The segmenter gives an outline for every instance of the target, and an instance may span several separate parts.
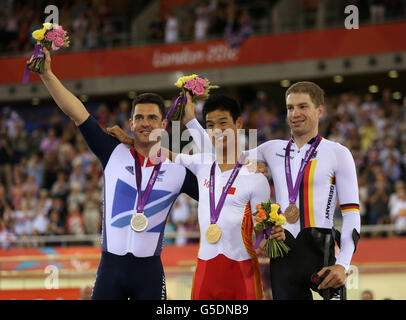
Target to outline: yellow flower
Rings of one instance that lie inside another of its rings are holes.
[[[277,218],[275,224],[278,226],[287,224],[286,223],[286,219],[284,215],[280,214],[279,214]]]
[[[198,75],[194,74],[192,75],[180,77],[174,85],[179,88],[182,88],[185,83],[190,79],[192,79],[198,77]]]
[[[268,221],[272,222],[276,222],[276,221],[278,217],[278,216],[277,212],[273,211],[270,212],[272,213],[270,213]]]
[[[36,40],[40,41],[44,39],[45,38],[45,34],[47,30],[45,28],[36,30],[32,33],[32,37]]]
[[[268,221],[272,222],[276,222],[278,215],[279,205],[275,204],[271,204],[271,208],[270,217]]]
[[[48,22],[47,23],[43,23],[43,27],[47,30],[50,30],[52,27],[54,25]]]

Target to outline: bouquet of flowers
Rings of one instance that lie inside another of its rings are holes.
[[[45,57],[43,51],[43,47],[45,47],[49,50],[55,51],[64,48],[69,47],[70,43],[67,33],[60,25],[48,23],[44,23],[42,29],[35,30],[32,34],[32,36],[37,42],[33,54],[34,58],[27,66],[30,71],[42,74],[44,69]]]
[[[175,86],[181,89],[185,98],[188,91],[191,95],[194,103],[199,100],[204,100],[208,99],[209,95],[211,89],[217,88],[220,86],[211,85],[209,80],[200,76],[193,74],[194,75],[180,77],[175,84]],[[171,119],[175,121],[177,120],[181,120],[184,114],[184,110],[186,102],[185,99],[182,99],[175,109]]]
[[[264,237],[267,239],[265,247],[265,256],[271,258],[283,257],[285,253],[286,253],[290,250],[288,246],[281,240],[270,239],[269,237],[271,228],[274,226],[286,225],[286,219],[281,210],[279,204],[271,203],[270,199],[268,202],[258,204],[256,207],[257,211],[253,213],[254,219],[256,223],[255,230],[262,230],[262,232],[258,238],[254,248],[257,248]]]

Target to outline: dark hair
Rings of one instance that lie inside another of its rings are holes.
[[[230,97],[223,95],[211,95],[204,105],[202,110],[204,123],[206,122],[206,115],[211,112],[218,110],[225,111],[229,111],[232,117],[234,122],[240,117],[242,112],[239,103],[234,99]]]
[[[133,100],[132,105],[131,117],[132,119],[134,113],[135,107],[138,104],[145,104],[147,103],[156,104],[158,107],[162,117],[162,120],[164,120],[166,115],[165,104],[163,98],[157,94],[153,93],[144,93],[139,95]]]

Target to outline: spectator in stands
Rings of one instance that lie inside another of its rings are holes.
[[[56,132],[54,128],[50,128],[46,137],[42,140],[40,148],[42,153],[46,156],[48,154],[57,152],[60,144],[60,142],[56,134]]]
[[[374,300],[374,296],[371,290],[364,290],[361,294],[361,300]]]
[[[26,175],[31,176],[35,177],[34,178],[35,183],[39,188],[42,187],[43,181],[43,174],[44,172],[42,158],[42,154],[39,152],[34,152],[29,159],[28,164],[26,168]]]
[[[76,205],[80,208],[83,208],[85,197],[84,193],[81,191],[82,187],[78,182],[75,182],[70,185],[70,191],[69,195],[67,199],[67,203]]]
[[[70,136],[68,131],[64,131],[60,140],[60,144],[57,152],[57,156],[59,163],[63,169],[67,168],[70,166],[75,155],[75,151],[72,145],[69,140],[70,140]]]
[[[250,18],[248,10],[245,8],[241,10],[236,11],[236,10],[232,5],[228,9],[228,17],[225,31],[225,35],[227,40],[230,47],[235,48],[240,47],[242,43],[252,32],[251,18]]]
[[[66,176],[64,172],[60,171],[57,175],[57,179],[53,185],[52,184],[51,192],[51,196],[54,197],[59,197],[65,202],[69,192],[69,184],[66,180]]]
[[[49,218],[49,224],[48,226],[47,235],[63,235],[65,232],[65,224],[62,219],[58,210],[53,209],[50,211]]]
[[[79,210],[79,209],[78,205],[73,203],[74,204],[69,204],[68,214],[66,222],[66,227],[68,234],[75,235],[83,235],[85,232],[85,225],[82,214]]]
[[[73,161],[72,166],[72,171],[69,178],[69,183],[71,190],[74,184],[75,184],[79,185],[80,189],[80,190],[84,190],[86,183],[86,177],[82,169],[81,159],[77,158]]]
[[[95,183],[88,182],[86,185],[86,190],[84,198],[83,207],[83,215],[85,226],[86,233],[91,234],[95,234],[99,232],[101,227],[101,218],[100,207],[101,203],[100,194],[96,187]]]
[[[32,224],[32,234],[35,236],[39,236],[46,235],[48,228],[49,222],[47,205],[46,202],[40,202],[37,207],[34,216]]]
[[[39,189],[39,186],[36,184],[35,179],[33,175],[29,175],[25,181],[22,186],[22,190],[24,195],[30,195],[36,198],[37,198]]]
[[[178,36],[179,30],[177,17],[173,11],[169,11],[171,12],[166,16],[165,33],[165,43],[173,43],[178,41],[179,40]]]
[[[164,38],[165,23],[165,19],[164,14],[160,13],[159,14],[155,16],[151,23],[149,25],[147,33],[147,38],[149,41],[156,42],[163,42]]]
[[[185,226],[188,220],[189,220],[190,210],[188,196],[183,194],[181,194],[177,199],[174,204],[172,208],[170,213],[172,222],[176,227],[177,232],[178,232],[174,243],[178,246],[182,246],[186,244],[187,240],[185,236]]]
[[[62,171],[61,170],[60,164],[57,160],[57,156],[55,152],[51,152],[44,157],[43,166],[43,187],[49,190],[51,189],[54,183],[57,179],[58,172]]]
[[[0,245],[3,250],[9,249],[13,247],[15,244],[16,236],[12,229],[10,229],[5,220],[1,218],[0,219]]]
[[[13,152],[11,144],[7,134],[7,129],[4,127],[2,127],[0,133],[0,182],[4,183],[8,186],[12,186],[12,174],[11,176],[12,169],[11,165],[13,156]]]
[[[385,0],[369,0],[370,8],[370,15],[371,23],[375,24],[376,23],[383,23],[385,20]]]
[[[52,200],[49,196],[48,190],[41,188],[39,192],[39,198],[37,204],[37,211],[43,211],[48,216],[49,213],[51,208],[52,208]]]
[[[22,178],[21,176],[17,174],[13,180],[14,180],[14,184],[11,188],[11,193],[10,193],[12,204],[14,208],[20,208],[22,203],[23,193],[23,189]]]
[[[390,188],[388,184],[385,176],[380,172],[376,177],[376,181],[372,187],[371,186],[368,193],[369,203],[369,219],[368,223],[374,225],[379,224],[383,224],[388,222],[389,213],[388,204],[390,192]],[[375,236],[378,234],[372,234]]]
[[[398,187],[397,191],[396,192],[396,197],[393,202],[391,208],[390,215],[392,222],[392,223],[396,225],[397,234],[400,235],[406,235],[406,191],[403,185],[402,187]]]

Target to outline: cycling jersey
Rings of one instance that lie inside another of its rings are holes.
[[[214,154],[197,154],[192,156],[180,153],[176,158],[175,162],[185,166],[196,175],[199,187],[198,217],[200,230],[200,245],[198,255],[198,262],[194,279],[192,294],[192,299],[258,299],[262,297],[262,289],[259,265],[253,246],[253,240],[254,222],[252,214],[257,204],[268,200],[270,196],[270,189],[267,179],[261,174],[249,173],[246,167],[242,167],[227,195],[217,223],[223,233],[217,243],[209,243],[205,236],[206,231],[210,224],[209,190],[210,170],[214,160]],[[222,191],[227,182],[232,170],[222,172],[216,163],[214,193],[215,205],[217,205]]]
[[[196,177],[189,171],[183,167],[172,163],[168,160],[163,161],[159,174],[144,208],[144,213],[148,220],[148,225],[146,230],[142,232],[136,232],[130,226],[131,219],[135,212],[137,200],[137,191],[135,173],[135,155],[141,162],[142,181],[141,188],[145,189],[154,166],[151,161],[120,142],[103,131],[93,116],[89,116],[87,120],[78,127],[89,147],[101,162],[104,177],[102,238],[101,242],[102,258],[97,274],[95,286],[92,299],[122,299],[131,298],[160,299],[165,298],[164,289],[165,284],[162,266],[160,258],[166,221],[171,207],[179,194],[185,192],[193,198],[198,200],[198,191]],[[155,284],[147,292],[144,287],[148,280]],[[157,271],[150,276],[150,272],[145,272],[144,268]],[[126,274],[123,270],[137,274],[142,276],[134,276]],[[130,266],[138,266],[135,270],[131,270]],[[145,291],[145,295],[141,295],[140,291]]]
[[[314,227],[331,229],[334,225],[334,213],[337,202],[339,200],[343,221],[341,236],[341,249],[336,262],[348,269],[355,247],[352,233],[355,228],[360,233],[360,221],[358,187],[355,165],[352,155],[348,149],[340,144],[323,138],[306,167],[300,186],[299,196],[296,201],[296,205],[300,210],[300,219],[292,224],[287,223],[285,227],[295,238],[303,228]],[[257,160],[266,162],[275,187],[276,200],[284,211],[289,204],[288,193],[285,172],[285,152],[288,141],[284,140],[271,140],[250,151],[251,155],[256,154]],[[313,140],[313,139],[299,149],[294,142],[291,148],[291,168],[293,181],[295,181],[302,161]]]

